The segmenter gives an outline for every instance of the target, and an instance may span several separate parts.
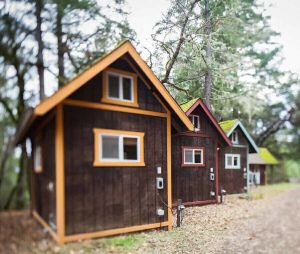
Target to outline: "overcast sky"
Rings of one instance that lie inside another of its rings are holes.
[[[268,9],[268,14],[272,17],[271,22],[271,27],[282,35],[278,38],[278,42],[284,46],[283,50],[283,54],[285,58],[283,65],[284,68],[300,74],[300,65],[299,61],[300,57],[300,0],[263,0],[266,6],[272,4],[273,6]],[[131,13],[128,20],[137,33],[138,38],[144,46],[150,47],[151,39],[152,28],[157,21],[161,18],[163,12],[166,11],[170,3],[170,0],[127,0],[129,9]]]

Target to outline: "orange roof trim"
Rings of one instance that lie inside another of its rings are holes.
[[[97,61],[91,66],[66,84],[66,85],[51,96],[46,99],[36,106],[34,110],[34,115],[39,116],[45,115],[48,112],[81,87],[88,81],[98,74],[123,55],[127,53],[133,58],[145,74],[154,85],[159,92],[170,106],[176,113],[189,130],[193,130],[193,125],[177,103],[164,86],[159,80],[150,68],[144,61],[131,43],[130,41],[125,41],[116,48],[106,55]]]

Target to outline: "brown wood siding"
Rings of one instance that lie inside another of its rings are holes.
[[[215,181],[210,181],[210,168],[214,168],[214,173],[216,173],[216,163],[215,158],[216,144],[215,140],[211,138],[207,138],[196,136],[197,137],[178,135],[172,137],[172,198],[173,203],[176,203],[177,199],[182,199],[183,202],[188,202],[215,200],[215,197],[210,195],[211,191],[216,191],[215,185],[216,187]],[[182,146],[193,147],[195,146],[200,147],[204,147],[204,160],[205,166],[197,167],[182,167]]]
[[[248,145],[248,141],[240,128],[241,127],[238,127],[234,130],[237,132],[238,136],[238,145],[242,145],[246,146]],[[232,133],[229,137],[230,140],[232,140]]]
[[[67,235],[105,230],[159,222],[167,220],[167,210],[161,200],[167,203],[167,182],[166,119],[162,118],[108,111],[68,106],[64,106],[64,129],[65,151],[65,177],[66,199],[66,231]],[[141,132],[145,133],[144,141],[145,151],[145,167],[93,167],[94,153],[94,141],[93,128],[102,128]],[[159,191],[161,198],[159,198],[156,188],[156,166],[161,166],[165,189]],[[165,218],[158,218],[155,211],[159,207],[165,208]]]
[[[102,94],[102,73],[97,75],[86,84],[73,94],[69,98],[74,99],[92,102],[101,102]],[[139,108],[159,112],[166,112],[157,99],[153,96],[151,92],[139,77],[138,79],[137,85],[138,89],[138,100]],[[119,59],[109,67],[117,68],[118,69],[135,73],[131,68],[127,62],[121,59]]]
[[[245,147],[228,147],[224,148],[219,149],[219,190],[224,189],[226,190],[227,194],[243,193],[246,190],[243,188],[247,186],[246,178],[245,180],[244,176],[244,168],[247,168],[247,148]],[[241,168],[239,169],[225,169],[225,153],[240,154],[240,158]]]
[[[55,176],[55,121],[54,116],[43,128],[36,133],[37,135],[41,135],[42,143],[42,159],[43,163],[42,165],[43,171],[40,173],[33,173],[34,195],[34,208],[38,213],[48,224],[51,222],[56,224],[56,204],[55,197],[56,199]],[[49,185],[51,182],[53,185],[53,189],[51,192],[49,189]],[[36,144],[33,141],[33,150]]]

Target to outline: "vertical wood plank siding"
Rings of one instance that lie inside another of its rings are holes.
[[[219,151],[219,187],[220,187],[219,191],[224,188],[228,194],[233,194],[246,192],[245,191],[244,187],[248,186],[246,180],[244,177],[244,168],[247,168],[247,146],[248,144],[246,139],[243,135],[240,129],[237,129],[239,145],[243,145],[246,147],[231,147],[221,148]],[[241,168],[239,169],[225,169],[225,154],[227,153],[240,154],[240,158]]]
[[[66,234],[69,235],[139,225],[155,223],[161,220],[156,215],[156,208],[161,207],[165,209],[166,216],[160,221],[167,221],[167,210],[158,196],[159,191],[162,201],[167,202],[166,188],[167,184],[166,131],[166,118],[153,117],[78,107],[64,106],[65,144],[66,201]],[[93,167],[94,145],[93,128],[119,129],[130,131],[145,132],[145,167]],[[165,184],[164,190],[156,191],[156,166],[162,166],[162,174]]]
[[[56,206],[55,199],[56,201],[55,178],[55,118],[53,117],[43,128],[38,131],[35,135],[40,135],[42,144],[42,165],[43,171],[40,173],[33,173],[32,178],[34,182],[34,194],[35,196],[33,200],[34,202],[33,206],[34,210],[38,213],[43,220],[49,224],[51,222],[55,224],[56,222]],[[48,185],[52,183],[54,188],[51,192]],[[33,139],[33,152],[36,145],[34,142],[34,136]],[[33,168],[34,163],[32,163]]]

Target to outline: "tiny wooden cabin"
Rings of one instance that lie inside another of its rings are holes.
[[[111,52],[100,59],[72,80],[52,96],[44,100],[36,107],[27,112],[16,135],[16,143],[23,143],[28,136],[32,142],[32,155],[33,165],[31,173],[31,207],[34,217],[44,226],[59,243],[164,227],[172,228],[171,199],[171,121],[175,122],[185,131],[193,131],[193,126],[188,118],[140,56],[130,42],[124,42]]]
[[[194,131],[185,131],[179,124],[173,125],[172,134],[172,190],[173,204],[176,204],[180,198],[185,205],[195,205],[215,203],[218,201],[218,149],[221,147],[230,146],[230,142],[226,135],[220,127],[214,117],[209,110],[200,99],[194,99],[180,106],[190,119],[194,126]]]
[[[249,184],[252,185],[264,185],[268,183],[267,176],[267,168],[271,169],[270,170],[270,176],[272,177],[273,169],[274,171],[274,166],[279,164],[278,160],[274,157],[274,156],[267,148],[263,147],[259,147],[259,151],[260,152],[256,153],[249,154],[249,162],[250,166],[249,179]]]
[[[254,153],[258,151],[258,149],[255,143],[243,125],[239,120],[235,119],[236,120],[230,120],[219,123],[221,127],[232,142],[232,146],[220,149],[219,156],[219,184],[220,190],[226,190],[226,194],[244,193],[248,188],[249,159],[248,157],[249,153]]]

